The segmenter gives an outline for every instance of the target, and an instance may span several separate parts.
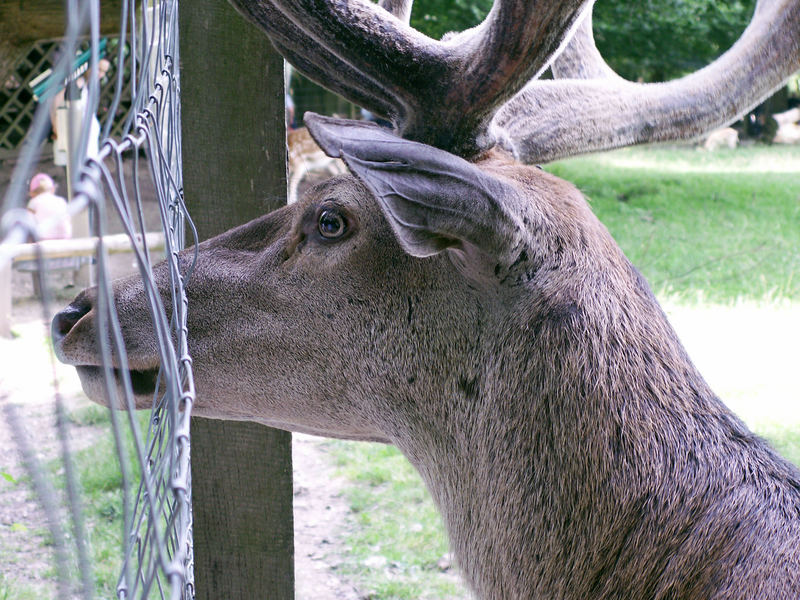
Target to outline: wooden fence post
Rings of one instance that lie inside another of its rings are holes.
[[[12,280],[12,260],[9,259],[7,263],[0,260],[0,337],[11,337],[12,290],[11,288]]]
[[[197,0],[180,8],[180,29],[183,181],[186,201],[201,240],[248,221],[285,202],[286,177],[283,63],[265,36],[248,23],[224,0]],[[294,599],[291,434],[251,423],[227,422],[193,418],[191,428],[195,584],[198,599],[267,598],[271,600]]]

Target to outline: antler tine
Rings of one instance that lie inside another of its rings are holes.
[[[567,44],[550,66],[555,79],[615,79],[622,80],[605,61],[596,46],[592,29],[592,5],[583,14],[579,25]]]
[[[497,113],[491,129],[501,145],[512,152],[519,160],[530,163],[545,162],[572,155],[636,144],[694,138],[712,129],[732,122],[780,88],[788,77],[800,68],[800,4],[795,0],[759,0],[752,22],[733,47],[704,69],[670,82],[654,84],[637,84],[623,80],[616,75],[579,80],[533,81]],[[564,72],[580,77],[580,69],[567,66]]]
[[[567,0],[560,2],[521,0],[497,0],[487,19],[477,28],[438,43],[405,25],[411,6],[410,0],[384,0],[384,5],[393,15],[366,0],[233,0],[240,10],[266,32],[298,68],[322,84],[374,111],[391,119],[403,137],[427,143],[464,156],[472,156],[494,144],[487,132],[493,113],[533,76],[543,70],[590,0]]]
[[[236,5],[240,12],[267,32],[278,52],[303,73],[315,81],[322,83],[332,91],[345,97],[377,114],[384,116],[395,116],[401,113],[395,98],[376,81],[359,72],[312,39],[289,19],[275,6],[269,3],[255,5],[248,3],[241,3]],[[379,6],[405,23],[409,23],[413,0],[381,0]],[[312,55],[319,65],[306,57]],[[332,78],[331,73],[337,74]]]
[[[408,25],[410,21],[411,12],[412,10],[413,0],[379,0],[379,6],[393,15],[405,24]]]
[[[312,80],[318,82],[324,82],[329,90],[346,98],[358,105],[368,109],[375,114],[383,116],[396,115],[398,111],[394,99],[385,94],[383,90],[374,85],[371,81],[362,77],[346,63],[333,57],[329,57],[329,65],[334,65],[341,77],[334,79],[329,78],[329,71],[324,67],[312,62],[305,57],[305,49],[300,53],[288,48],[273,38],[272,43],[276,50],[290,63],[297,69]]]
[[[392,120],[401,132],[408,119],[408,113],[414,109],[414,90],[444,79],[445,52],[441,45],[412,29],[386,10],[366,0],[232,0],[239,10],[265,32],[295,66],[322,85],[367,108]],[[410,1],[389,2],[388,8],[404,17],[410,13]],[[380,102],[369,102],[369,97],[378,98]]]
[[[524,0],[497,0],[489,14],[480,26],[466,33],[467,39],[461,39],[461,61],[464,66],[461,76],[463,83],[449,91],[449,97],[454,98],[465,93],[470,96],[469,105],[481,104],[495,107],[498,99],[509,98],[532,78],[538,76],[548,65],[565,39],[579,22],[582,13],[592,0],[571,0],[560,2],[532,2]]]
[[[591,4],[591,0],[567,0],[560,2],[547,2],[523,0],[496,0],[488,16],[481,25],[450,40],[458,46],[453,49],[457,66],[443,101],[448,111],[443,115],[448,125],[444,129],[453,139],[440,141],[440,147],[450,146],[466,157],[494,145],[494,140],[487,128],[496,111],[532,78],[537,77],[548,65],[563,42],[571,33],[585,7]]]
[[[236,9],[245,17],[266,33],[275,47],[286,59],[307,76],[337,93],[377,114],[396,119],[402,115],[402,107],[395,97],[380,81],[369,77],[340,58],[306,32],[286,15],[276,3],[270,0],[264,2],[257,0],[230,0]]]

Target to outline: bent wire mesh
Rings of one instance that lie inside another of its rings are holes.
[[[102,498],[106,519],[114,522],[117,551],[98,551],[101,542],[92,537],[96,519],[88,512],[95,500],[84,496],[84,485],[77,470],[71,418],[60,389],[64,384],[51,373],[37,375],[52,380],[52,411],[58,443],[58,457],[38,457],[25,405],[15,401],[0,380],[1,417],[28,475],[25,479],[9,475],[0,462],[0,474],[16,485],[29,485],[42,508],[52,551],[52,577],[46,578],[58,597],[193,598],[189,450],[189,420],[194,399],[191,359],[187,350],[185,282],[191,271],[179,269],[177,253],[185,244],[185,231],[194,232],[183,205],[181,176],[177,1],[122,2],[118,33],[101,37],[99,29],[100,2],[66,1],[65,38],[52,45],[51,64],[43,57],[27,64],[40,73],[22,71],[13,80],[38,102],[16,159],[16,166],[4,194],[0,251],[1,293],[11,299],[11,271],[32,273],[45,321],[66,301],[55,298],[47,277],[66,266],[96,280],[97,342],[103,358],[107,395],[113,408],[100,421],[109,423],[110,443],[118,457],[116,482],[122,493]],[[112,259],[127,251],[128,268],[140,274],[150,302],[150,312],[161,355],[151,412],[135,412],[131,376],[126,365],[125,349],[113,302],[111,280],[116,274]],[[42,239],[59,216],[51,215],[40,221],[26,206],[29,183],[51,150],[47,139],[51,128],[63,155],[68,196],[67,209],[74,227],[72,239]],[[173,287],[171,297],[162,299],[153,282],[152,265],[166,257]],[[8,314],[1,315],[0,327],[8,328]],[[9,302],[0,308],[7,313],[12,309]],[[108,81],[100,82],[106,68]],[[93,118],[100,111],[103,123]]]

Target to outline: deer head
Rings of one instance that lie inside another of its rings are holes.
[[[646,86],[622,81],[604,64],[591,41],[589,2],[497,1],[483,25],[435,42],[406,26],[410,3],[304,0],[237,0],[236,4],[302,72],[394,123],[394,132],[365,123],[308,116],[307,126],[324,151],[346,163],[352,175],[338,176],[309,190],[299,201],[199,245],[197,263],[187,287],[189,341],[194,363],[198,415],[253,420],[294,431],[395,443],[418,469],[441,510],[465,577],[480,598],[784,598],[797,596],[800,580],[800,474],[759,440],[716,398],[689,360],[650,291],[573,186],[524,163],[634,143],[691,137],[737,118],[800,67],[800,5],[794,0],[762,1],[738,44],[706,69],[676,81]],[[145,285],[136,278],[116,282],[114,294],[129,363],[112,356],[116,369],[132,369],[140,405],[150,405],[159,360],[144,307]],[[86,392],[97,401],[105,400],[95,328],[95,291],[87,290],[53,320],[53,334],[59,358],[77,366]],[[154,273],[161,294],[170,290],[167,266]],[[535,79],[549,65],[557,80]]]

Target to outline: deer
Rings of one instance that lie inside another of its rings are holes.
[[[800,142],[800,108],[796,107],[780,113],[776,113],[772,115],[778,125],[778,129],[775,136],[772,141],[778,144],[794,144]]]
[[[800,67],[800,4],[795,0],[759,0],[752,21],[732,48],[700,71],[670,82],[646,84],[624,81],[604,62],[591,37],[591,0],[497,0],[483,23],[434,41],[409,27],[409,0],[234,0],[235,7],[266,34],[279,52],[307,76],[392,123],[392,127],[307,114],[304,122],[320,147],[350,170],[308,189],[298,201],[197,245],[180,256],[186,265],[198,254],[187,288],[187,326],[197,394],[194,415],[252,421],[294,432],[395,444],[419,472],[441,514],[463,578],[478,599],[783,599],[800,597],[800,472],[751,431],[714,393],[691,361],[650,288],[594,214],[579,189],[536,166],[558,158],[616,147],[697,137],[731,122],[769,95]],[[115,281],[113,291],[128,363],[111,354],[117,386],[131,381],[137,408],[152,405],[159,359],[140,277]],[[52,334],[58,359],[76,367],[85,392],[96,402],[109,403],[100,360],[96,289],[87,289],[52,319]],[[171,286],[168,266],[155,266],[154,279],[165,299]]]
[[[329,157],[318,147],[305,126],[287,131],[287,151],[289,180],[288,182],[287,203],[291,204],[297,201],[301,182],[308,174],[316,171],[329,176],[346,172],[344,165],[340,160]]]
[[[738,145],[739,140],[738,135],[738,131],[730,127],[720,128],[709,133],[702,145],[702,148],[707,151],[712,152],[722,148],[735,149]]]

